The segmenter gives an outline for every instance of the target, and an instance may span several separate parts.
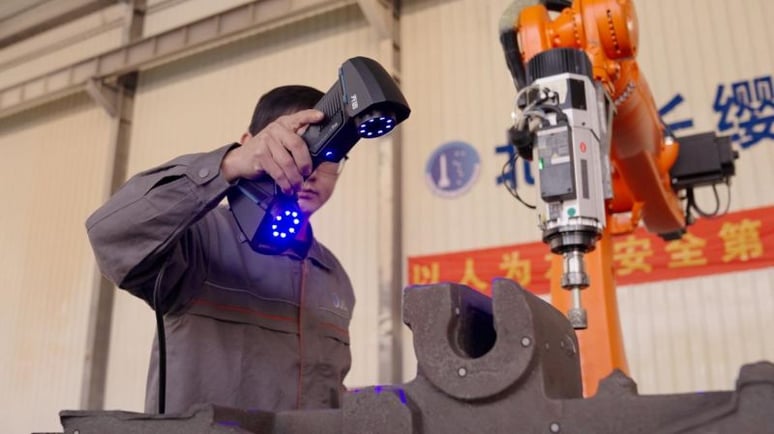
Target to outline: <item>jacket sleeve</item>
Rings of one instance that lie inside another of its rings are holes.
[[[160,166],[138,174],[128,181],[101,207],[86,220],[87,232],[98,264],[103,274],[116,285],[142,298],[152,306],[156,278],[162,268],[166,268],[160,286],[162,306],[171,307],[181,287],[189,287],[196,281],[201,281],[206,277],[208,248],[208,226],[199,221],[223,199],[230,185],[220,174],[220,165],[225,154],[238,144],[234,144],[206,153],[184,155]]]

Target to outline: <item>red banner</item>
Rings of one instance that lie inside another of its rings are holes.
[[[740,271],[774,266],[774,206],[726,214],[714,219],[702,218],[688,228],[688,233],[680,240],[667,242],[641,228],[631,234],[614,237],[613,243],[613,263],[617,285],[624,285]],[[541,242],[529,243],[466,251],[408,258],[409,284],[425,284],[439,282],[459,282],[490,295],[492,279],[502,277],[512,279],[538,295],[550,292],[550,271],[551,255],[547,246]]]

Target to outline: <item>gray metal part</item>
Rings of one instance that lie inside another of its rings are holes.
[[[414,343],[418,361],[417,377],[409,383],[352,390],[345,394],[341,409],[271,413],[230,409],[210,405],[194,408],[185,415],[149,415],[121,412],[62,412],[61,417],[66,434],[115,433],[313,433],[577,433],[615,434],[624,433],[774,433],[774,363],[762,362],[742,367],[735,391],[642,396],[638,394],[635,382],[617,370],[600,383],[597,394],[589,398],[582,398],[577,339],[566,318],[547,303],[507,279],[494,281],[492,300],[465,286],[453,283],[409,287],[404,292],[404,318],[414,333]],[[466,337],[491,334],[493,329],[498,335],[490,349],[482,354]]]
[[[537,141],[538,157],[541,162],[540,174],[540,192],[542,200],[550,202],[577,198],[577,191],[575,183],[575,174],[573,162],[572,141],[569,126],[563,125],[540,131],[537,135]],[[552,160],[556,157],[568,157],[561,162],[556,163]]]
[[[336,434],[342,433],[342,420],[343,412],[339,410],[318,410],[279,412],[275,413],[253,410],[243,410],[207,404],[193,407],[186,412],[179,414],[157,415],[120,411],[61,411],[60,416],[66,434],[178,434],[205,433],[209,434],[232,433],[265,433],[284,434],[297,433]]]
[[[499,278],[493,285],[493,300],[463,285],[455,284],[442,284],[423,287],[410,287],[405,291],[404,321],[412,329],[419,373],[436,387],[455,399],[469,400],[490,398],[519,384],[519,389],[534,389],[556,398],[581,397],[580,364],[577,352],[577,338],[562,314],[531,293],[521,290],[515,282]],[[464,307],[471,304],[491,315],[497,336],[494,346],[485,354],[478,358],[469,358],[456,336],[470,331],[455,330],[455,323],[464,322],[464,316],[470,312]],[[568,352],[549,351],[560,346],[568,347]],[[465,369],[465,375],[460,375],[460,368]]]
[[[66,434],[101,434],[108,433],[127,434],[166,433],[170,434],[209,433],[215,434],[224,433],[241,433],[272,432],[275,417],[275,413],[265,412],[251,412],[209,405],[194,406],[185,413],[173,415],[156,415],[119,411],[60,411],[60,417]]]

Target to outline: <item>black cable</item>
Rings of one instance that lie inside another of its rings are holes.
[[[718,192],[715,184],[712,185],[716,203],[716,207],[714,211],[710,213],[706,212],[698,206],[693,193],[693,189],[689,189],[688,192],[689,200],[693,209],[701,216],[707,218],[713,218],[718,216],[720,211],[720,200]]]
[[[156,277],[153,294],[153,305],[155,313],[159,354],[159,361],[158,410],[159,414],[165,414],[166,367],[166,345],[164,321],[163,317],[164,315],[160,299],[160,288],[168,261],[165,261]]]
[[[685,222],[689,225],[694,223],[691,211],[694,210],[702,217],[707,218],[715,218],[726,214],[729,212],[731,201],[731,189],[728,180],[725,184],[727,189],[727,200],[725,208],[721,213],[720,209],[721,205],[718,191],[717,190],[717,184],[712,185],[716,203],[716,209],[711,213],[707,213],[699,207],[696,201],[693,188],[687,188],[685,196],[679,197],[680,200],[686,200],[685,211]]]
[[[543,104],[541,103],[534,108],[539,108],[543,110],[549,109],[557,114],[556,120],[558,124],[560,122],[566,122],[568,119],[567,115],[563,112],[559,106],[552,104]]]
[[[727,179],[725,185],[726,185],[727,193],[727,202],[725,210],[723,211],[721,215],[724,215],[728,213],[730,209],[731,199],[731,194],[730,179]]]
[[[515,189],[510,187],[505,177],[506,170],[509,165],[514,164],[518,159],[518,153],[515,153],[512,158],[507,161],[504,165],[501,171],[501,176],[503,180],[503,183],[510,194],[514,197],[521,203],[525,206],[530,209],[536,209],[536,206],[527,203],[523,200]]]
[[[685,200],[685,210],[684,212],[686,225],[690,225],[693,224],[693,217],[691,213],[691,202],[693,198],[692,194],[688,195],[686,190],[686,196],[678,198],[681,200]],[[692,193],[692,189],[687,189],[690,190]]]

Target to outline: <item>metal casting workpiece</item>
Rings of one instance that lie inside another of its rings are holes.
[[[608,434],[637,433],[772,433],[774,423],[774,363],[764,362],[742,366],[735,391],[640,396],[633,380],[616,370],[600,383],[595,396],[583,399],[578,343],[574,330],[561,312],[512,281],[501,279],[494,282],[492,299],[464,285],[444,284],[407,287],[404,292],[404,320],[414,333],[414,346],[418,362],[416,378],[406,384],[373,386],[346,392],[341,409],[270,412],[240,410],[208,405],[194,407],[182,415],[151,415],[123,412],[62,411],[61,420],[67,434],[121,433],[317,433],[322,434],[403,433],[407,434],[490,433],[585,433]]]

